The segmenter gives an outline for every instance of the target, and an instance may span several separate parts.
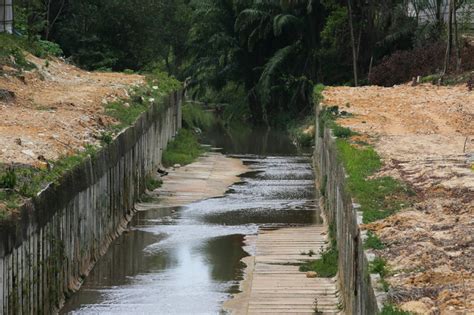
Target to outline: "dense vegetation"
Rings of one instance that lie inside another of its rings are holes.
[[[312,88],[315,83],[356,85],[367,82],[388,85],[410,80],[412,76],[473,68],[472,51],[462,40],[460,35],[472,29],[472,0],[449,0],[449,6],[442,0],[386,0],[380,1],[338,0],[99,0],[72,1],[68,0],[16,0],[16,29],[32,42],[40,42],[44,46],[52,41],[60,44],[66,56],[76,63],[88,69],[141,71],[159,69],[187,82],[195,98],[213,103],[232,104],[224,109],[226,119],[245,119],[261,124],[284,125],[291,119],[309,112]],[[448,58],[446,41],[450,43]],[[450,60],[446,66],[444,60]]]

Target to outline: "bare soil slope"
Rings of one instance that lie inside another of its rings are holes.
[[[14,163],[36,164],[38,156],[43,156],[47,159],[56,159],[61,155],[80,149],[85,145],[96,143],[105,126],[113,122],[110,117],[104,115],[104,103],[126,95],[130,86],[140,84],[145,81],[142,76],[119,73],[93,73],[85,71],[56,59],[46,61],[29,55],[28,60],[37,66],[37,70],[21,73],[5,66],[1,69],[4,75],[0,77],[0,88],[14,92],[16,98],[12,101],[0,101],[0,163]]]
[[[380,254],[388,260],[392,272],[388,280],[391,285],[390,297],[405,309],[423,314],[467,314],[463,311],[474,312],[474,96],[474,92],[469,92],[465,86],[442,87],[430,85],[411,86],[402,85],[389,88],[371,86],[358,88],[340,87],[329,88],[324,92],[325,104],[329,106],[337,105],[355,116],[337,120],[340,124],[361,133],[360,139],[372,143],[386,164],[379,175],[388,175],[401,179],[414,188],[418,196],[416,204],[384,220],[366,226],[375,232],[387,246]]]

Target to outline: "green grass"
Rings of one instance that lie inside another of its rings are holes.
[[[387,276],[389,272],[388,269],[386,260],[380,257],[376,257],[370,264],[370,272],[372,273],[376,273],[380,274],[381,277],[383,277]]]
[[[413,313],[401,310],[395,306],[391,304],[385,304],[380,314],[381,315],[413,315]]]
[[[386,260],[381,257],[377,257],[370,263],[369,268],[370,272],[379,274],[381,278],[380,283],[382,287],[385,292],[388,292],[389,288],[389,284],[386,280],[385,278],[389,273],[390,272],[388,268]]]
[[[146,179],[146,184],[145,182],[146,188],[146,189],[150,191],[154,191],[156,189],[161,187],[163,183],[164,182],[160,179],[157,179],[150,176],[149,175]]]
[[[367,236],[368,236],[364,244],[364,247],[370,249],[376,249],[378,250],[383,249],[385,248],[385,244],[379,239],[377,235],[370,231],[368,231]]]
[[[347,181],[349,189],[354,197],[361,206],[361,210],[363,214],[364,223],[368,223],[388,217],[405,206],[410,203],[410,199],[414,194],[407,186],[391,177],[368,178],[379,170],[382,165],[381,159],[372,147],[359,148],[355,147],[345,139],[338,139],[336,143],[338,148],[339,157],[342,161],[349,176]]]
[[[204,130],[211,127],[215,121],[214,115],[210,112],[206,111],[200,106],[196,104],[188,103],[182,106],[183,127],[190,129],[197,128]]]
[[[130,92],[130,99],[124,99],[109,103],[105,105],[105,110],[106,114],[116,119],[119,123],[109,128],[115,133],[116,133],[133,124],[138,118],[143,113],[153,104],[159,104],[163,97],[168,95],[168,94],[181,88],[181,83],[173,77],[167,75],[163,73],[155,72],[147,75],[147,84],[133,88]]]
[[[6,65],[22,71],[25,70],[31,70],[37,68],[34,64],[26,60],[26,51],[38,57],[43,58],[51,56],[59,56],[63,54],[62,50],[57,44],[37,38],[30,39],[24,36],[19,36],[2,33],[0,35],[0,65]]]
[[[87,157],[92,156],[96,153],[96,149],[90,146],[82,152],[69,156],[64,156],[60,158],[55,162],[50,162],[53,168],[49,169],[40,169],[28,166],[16,167],[13,172],[16,179],[12,188],[11,181],[7,190],[0,190],[0,203],[6,207],[3,214],[0,214],[0,218],[5,218],[10,213],[17,208],[27,199],[35,196],[50,183],[54,183],[58,184],[61,178],[67,172],[72,170],[84,161]],[[0,165],[0,178],[10,177],[11,168],[9,168],[4,165]]]
[[[321,253],[321,258],[317,260],[303,264],[299,268],[300,272],[315,271],[318,275],[318,277],[332,278],[337,274],[338,268],[338,252],[335,246],[331,246],[326,250]]]
[[[186,165],[191,163],[205,151],[199,143],[197,137],[190,131],[186,129],[181,129],[174,140],[168,144],[168,148],[164,151],[162,160],[164,167],[170,167],[176,164]]]
[[[6,65],[19,70],[31,70],[35,68],[35,65],[27,61],[24,52],[28,46],[27,42],[23,39],[15,36],[3,33],[0,33],[0,65]]]

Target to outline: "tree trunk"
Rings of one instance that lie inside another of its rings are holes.
[[[453,8],[453,12],[454,32],[454,42],[456,54],[456,70],[458,73],[461,69],[461,53],[459,45],[458,29],[457,18],[457,8],[456,4],[454,4]]]
[[[358,85],[357,62],[357,47],[356,47],[354,31],[353,22],[352,11],[351,0],[347,0],[348,7],[349,23],[350,30],[351,36],[352,51],[353,57],[353,65],[354,83],[357,88]]]
[[[449,6],[448,27],[448,32],[447,47],[445,57],[444,67],[443,71],[443,75],[447,73],[449,65],[451,55],[452,45],[452,27],[454,0],[449,0]]]

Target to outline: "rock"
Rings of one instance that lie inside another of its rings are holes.
[[[16,140],[15,138],[15,142],[16,144],[21,146],[22,145],[22,141],[21,138],[17,138]]]
[[[12,102],[15,100],[15,93],[11,91],[4,89],[0,89],[0,101],[5,102],[7,103]]]
[[[306,277],[309,278],[315,278],[319,275],[317,273],[313,271],[310,271],[306,273]]]
[[[180,168],[182,166],[180,164],[176,164],[172,167],[176,168]]]
[[[22,150],[21,152],[26,155],[30,157],[35,158],[36,156],[32,150]]]

